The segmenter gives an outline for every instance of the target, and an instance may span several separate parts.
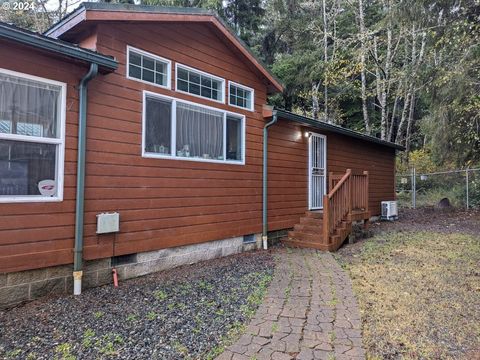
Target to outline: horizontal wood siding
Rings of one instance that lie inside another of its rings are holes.
[[[395,196],[395,150],[382,146],[341,135],[303,127],[297,124],[283,120],[279,121],[269,129],[269,170],[269,190],[268,201],[270,230],[275,230],[293,227],[308,208],[308,138],[304,136],[305,132],[309,131],[327,135],[327,172],[342,174],[349,168],[358,171],[369,171],[369,205],[372,216],[380,214],[380,201],[385,200],[393,200]]]
[[[85,259],[93,259],[197,243],[262,232],[262,149],[264,121],[261,108],[266,102],[266,85],[258,76],[207,24],[150,24],[113,23],[97,25],[96,43],[98,52],[115,56],[119,63],[117,72],[96,77],[89,83],[85,207]],[[77,142],[78,93],[77,85],[87,68],[18,46],[0,43],[0,67],[68,83],[64,201],[56,203],[26,203],[0,204],[0,273],[71,263],[73,259]],[[246,115],[246,163],[242,165],[145,158],[141,157],[142,115],[142,90],[175,97]],[[308,146],[301,127],[281,120],[270,128],[269,149],[269,230],[292,228],[307,208],[308,180],[307,176]],[[175,62],[181,63],[224,78],[247,86],[255,89],[255,111],[251,112],[125,78],[126,48],[127,44],[172,60],[172,89],[174,89]],[[392,199],[394,195],[394,150],[326,132],[328,148],[327,171],[343,172],[348,168],[370,171],[370,206],[374,215],[379,213],[379,201]],[[96,216],[99,212],[120,212],[120,233],[96,235]]]
[[[262,131],[264,123],[261,113],[262,106],[266,101],[266,86],[250,68],[206,24],[108,24],[98,26],[97,47],[100,52],[112,55],[120,62],[116,72],[92,83],[89,92],[89,122],[87,148],[86,208],[85,225],[86,259],[96,258],[101,253],[109,256],[140,252],[227,238],[261,231],[261,205]],[[246,165],[221,164],[178,160],[141,158],[142,112],[142,90],[174,97],[246,115]],[[231,80],[255,89],[255,112],[243,110],[209,100],[175,92],[175,66],[177,62],[225,78],[226,84]],[[126,52],[127,44],[172,61],[172,91],[126,78]],[[96,213],[106,211],[119,211],[121,220],[120,232],[115,235],[95,235]]]
[[[7,42],[0,41],[0,67],[6,69],[67,83],[66,146],[64,185],[64,202],[42,203],[0,203],[0,272],[22,270],[71,263],[73,259],[75,192],[78,107],[78,95],[77,86],[80,79],[87,70],[85,65],[80,66],[55,57],[50,54],[32,50],[23,46],[17,45]]]

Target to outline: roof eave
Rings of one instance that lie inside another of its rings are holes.
[[[53,25],[48,29],[44,33],[44,35],[57,39],[65,32],[69,30],[75,26],[82,21],[86,20],[86,9],[81,3],[81,5],[65,17],[58,22]]]
[[[3,38],[44,50],[90,63],[96,63],[101,68],[105,70],[112,71],[118,67],[118,64],[116,60],[110,57],[92,52],[75,46],[62,43],[57,40],[51,39],[41,36],[24,32],[11,27],[4,26],[0,26],[0,38]]]
[[[384,146],[392,148],[396,150],[404,151],[405,147],[395,143],[379,139],[373,136],[360,133],[359,132],[321,121],[299,115],[290,112],[282,109],[274,108],[273,112],[281,119],[292,121],[311,127],[322,130],[340,134]]]

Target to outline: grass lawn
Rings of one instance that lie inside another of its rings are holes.
[[[449,224],[456,222],[451,218],[457,215],[447,215],[439,219],[434,219],[438,224],[424,231],[421,226],[413,226],[411,221],[400,222],[389,228],[388,224],[374,231],[375,235],[367,240],[342,249],[337,257],[344,267],[349,271],[362,314],[364,343],[369,359],[447,359],[451,358],[476,359],[480,358],[480,232],[473,231],[471,226],[462,233],[462,226],[457,224],[453,229]]]

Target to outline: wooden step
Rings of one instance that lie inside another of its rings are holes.
[[[323,226],[323,219],[320,219],[308,217],[303,217],[301,218],[300,219],[300,224],[308,225],[313,226]]]
[[[323,219],[323,211],[306,211],[305,215],[308,217],[318,219]]]
[[[319,242],[323,243],[323,235],[321,234],[314,234],[298,231],[290,231],[288,232],[288,236],[291,240],[292,239],[300,240],[308,242]]]
[[[296,224],[294,227],[294,231],[310,233],[315,234],[321,234],[323,230],[323,226],[321,225],[316,225],[300,224]]]

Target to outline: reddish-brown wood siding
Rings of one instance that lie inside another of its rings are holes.
[[[227,238],[261,231],[261,211],[262,131],[264,121],[261,115],[261,109],[266,100],[266,86],[250,68],[205,24],[103,24],[98,26],[97,51],[115,56],[119,63],[118,70],[101,81],[93,81],[90,87],[89,119],[86,172],[85,257],[89,259],[98,257],[99,251],[110,256],[151,250]],[[143,89],[246,115],[246,165],[235,165],[163,159],[141,158],[142,111],[142,93]],[[247,111],[125,78],[126,49],[127,44],[168,59],[172,61],[172,90],[175,84],[174,69],[177,62],[245,85],[255,89],[255,112]],[[121,220],[120,233],[108,236],[95,234],[96,213],[104,211],[119,211]]]
[[[77,136],[78,98],[76,87],[81,77],[88,69],[55,57],[50,54],[32,50],[25,47],[6,42],[0,41],[0,68],[11,70],[67,83],[66,143],[65,170],[64,180],[65,184],[63,202],[44,203],[0,203],[0,272],[21,270],[69,263],[73,261],[74,210]]]
[[[302,127],[297,124],[279,120],[279,122],[270,128],[269,139],[269,190],[268,201],[270,230],[293,227],[304,213],[308,206],[308,138],[304,136],[305,131],[310,131],[327,136],[327,172],[344,173],[348,168],[358,171],[369,170],[369,205],[372,216],[380,214],[380,201],[385,200],[393,200],[395,196],[395,150],[393,149],[341,135]]]
[[[85,207],[85,259],[92,259],[190,244],[261,232],[262,210],[262,146],[264,121],[261,108],[266,102],[266,85],[206,24],[152,24],[112,23],[97,25],[96,43],[98,52],[115,56],[119,63],[119,69],[112,74],[100,75],[89,83]],[[78,103],[76,85],[87,69],[25,48],[0,43],[0,67],[68,83],[64,201],[56,203],[30,203],[0,204],[0,273],[71,263],[74,231],[75,187]],[[141,157],[142,115],[142,90],[171,96],[246,115],[246,164],[242,165],[145,158]],[[301,127],[281,120],[270,128],[269,149],[269,230],[291,228],[307,208],[307,176],[308,146]],[[125,67],[127,44],[169,59],[172,63],[172,88],[174,88],[174,69],[177,62],[223,77],[255,89],[255,111],[251,112],[128,79]],[[394,150],[338,135],[326,133],[328,148],[327,171],[343,172],[348,168],[370,171],[370,204],[373,215],[379,212],[379,201],[394,198]],[[107,235],[96,235],[96,215],[101,212],[120,212],[120,233]]]

